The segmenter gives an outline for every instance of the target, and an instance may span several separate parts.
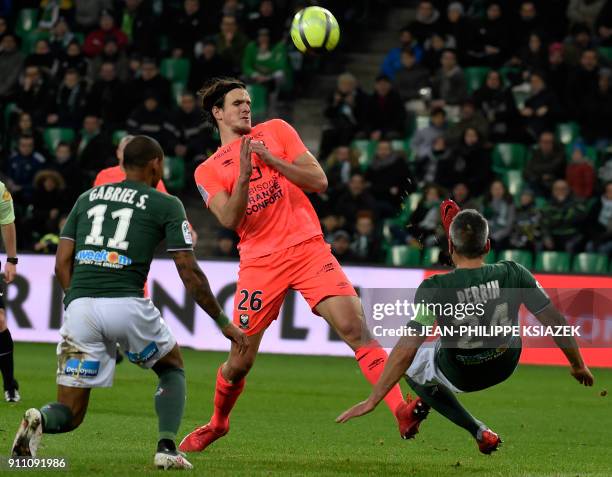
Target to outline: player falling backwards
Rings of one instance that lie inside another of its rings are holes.
[[[401,337],[391,353],[383,374],[367,400],[356,405],[339,416],[337,422],[344,422],[372,411],[388,391],[404,376],[422,401],[418,419],[423,420],[431,407],[456,424],[464,428],[475,438],[482,453],[489,454],[499,446],[501,439],[484,424],[473,417],[457,400],[454,393],[479,391],[500,383],[510,377],[517,366],[521,351],[521,337],[499,337],[498,342],[478,343],[479,337],[464,337],[455,342],[443,336],[432,346],[423,344],[425,336]],[[453,272],[433,276],[423,281],[416,293],[415,302],[439,303],[484,302],[484,314],[472,317],[469,324],[454,317],[437,316],[438,325],[456,327],[467,324],[488,326],[499,325],[518,325],[518,311],[522,302],[544,326],[567,325],[566,321],[529,271],[521,265],[511,261],[501,261],[496,264],[484,264],[484,258],[489,251],[488,224],[484,217],[474,209],[461,211],[453,201],[447,200],[441,204],[442,220],[449,239],[449,250],[456,268]],[[593,385],[593,377],[583,360],[575,339],[571,337],[558,337],[554,340],[570,362],[572,376],[587,387]],[[426,312],[418,314],[408,325],[418,331],[433,324],[436,317]],[[465,293],[466,288],[477,293]],[[481,297],[480,289],[486,291]]]
[[[181,279],[200,307],[216,321],[225,336],[234,342],[237,353],[245,352],[248,346],[246,336],[228,320],[211,292],[206,277],[197,264],[192,249],[192,242],[183,206],[177,198],[155,190],[163,171],[163,151],[155,140],[146,136],[138,136],[128,143],[124,152],[125,181],[96,187],[81,195],[74,206],[62,231],[56,258],[56,274],[65,293],[66,317],[60,332],[62,339],[58,346],[58,400],[45,406],[27,410],[12,447],[13,456],[35,456],[42,433],[59,433],[70,432],[79,426],[85,417],[91,388],[112,386],[115,365],[116,343],[120,344],[130,361],[144,368],[152,368],[160,380],[154,398],[159,427],[159,439],[154,460],[156,466],[166,468],[192,468],[191,464],[177,451],[174,442],[182,417],[186,395],[182,356],[174,336],[149,298],[143,297],[143,289],[156,246],[164,239]]]
[[[277,118],[251,127],[251,101],[245,85],[236,79],[214,79],[200,91],[202,108],[219,130],[222,145],[215,154],[198,167],[195,173],[196,184],[206,204],[224,226],[236,230],[239,235],[240,266],[233,315],[234,322],[242,328],[248,336],[249,350],[241,355],[233,345],[228,358],[218,370],[213,415],[209,422],[184,438],[179,447],[183,451],[201,451],[229,431],[229,415],[245,385],[245,378],[253,364],[262,338],[267,328],[277,317],[287,291],[291,288],[300,292],[315,314],[322,316],[345,342],[353,349],[362,373],[372,385],[379,379],[388,355],[375,341],[365,338],[362,307],[357,294],[324,240],[317,215],[303,191],[320,192],[327,188],[327,179],[317,160],[306,148],[295,130],[284,121]],[[384,398],[397,420],[401,435],[406,438],[412,435],[414,405],[403,400],[398,384],[390,387]]]

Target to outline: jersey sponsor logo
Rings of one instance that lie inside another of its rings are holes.
[[[99,372],[100,365],[100,361],[84,360],[80,360],[77,358],[72,358],[67,360],[63,371],[65,375],[69,375],[77,377],[88,378],[92,378],[97,376]]]
[[[137,364],[144,363],[152,358],[155,354],[159,352],[158,346],[155,342],[151,342],[140,352],[126,352],[127,356],[130,362]]]
[[[181,227],[185,243],[189,245],[193,245],[193,242],[189,224],[187,220],[183,221],[183,222]]]
[[[273,178],[261,184],[254,186],[249,189],[248,205],[246,211],[246,215],[251,215],[262,210],[275,203],[275,202],[283,197],[283,191],[277,177],[273,177]]]
[[[106,250],[97,251],[85,249],[86,250],[81,250],[74,256],[79,265],[94,265],[109,268],[121,269],[132,264],[132,260],[131,258],[113,251],[110,252]]]
[[[201,184],[197,184],[198,191],[199,191],[205,203],[207,203],[209,198],[209,194],[206,190]]]

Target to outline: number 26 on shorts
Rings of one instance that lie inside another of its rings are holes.
[[[259,297],[264,293],[260,290],[256,290],[251,293],[245,289],[239,291],[241,298],[237,308],[240,311],[259,311],[262,306],[262,299]]]

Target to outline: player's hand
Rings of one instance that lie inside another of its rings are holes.
[[[247,136],[242,136],[241,140],[240,153],[240,178],[244,180],[249,181],[252,173],[251,152],[251,144],[252,138]]]
[[[241,330],[232,323],[230,323],[221,329],[224,336],[234,343],[238,346],[239,354],[245,354],[249,346],[248,338]]]
[[[16,275],[16,265],[15,265],[11,263],[6,263],[5,266],[4,275],[4,279],[7,284],[12,282],[14,279]]]
[[[573,377],[580,383],[586,386],[592,386],[594,381],[594,377],[586,365],[579,367],[572,367],[570,372]]]
[[[259,141],[251,141],[251,148],[254,153],[256,153],[263,162],[268,165],[272,165],[275,158],[266,147],[263,142]]]
[[[357,404],[346,411],[336,418],[336,423],[344,423],[353,418],[362,416],[369,413],[375,409],[376,405],[368,399]]]

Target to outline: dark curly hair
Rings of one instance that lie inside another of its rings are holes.
[[[202,87],[198,92],[198,96],[206,121],[217,127],[216,121],[212,114],[212,109],[216,106],[222,109],[226,94],[231,91],[238,88],[246,90],[246,84],[236,78],[226,77],[221,78],[213,78]]]

